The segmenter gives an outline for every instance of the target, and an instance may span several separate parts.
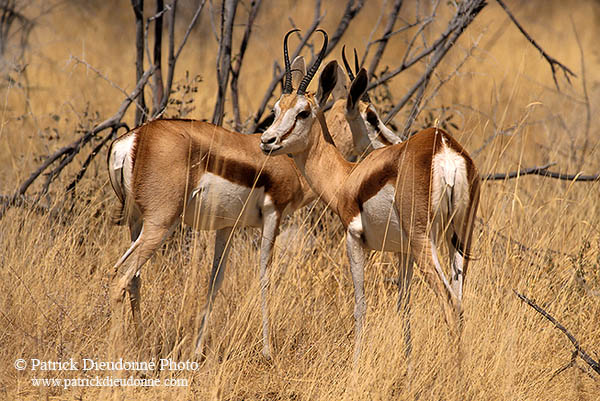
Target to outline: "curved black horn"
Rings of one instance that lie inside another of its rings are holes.
[[[351,82],[354,81],[355,77],[350,66],[348,61],[345,55],[345,44],[342,49],[342,59],[347,73]],[[355,70],[358,75],[360,68],[358,58],[357,50],[354,48],[354,52]],[[361,97],[362,101],[370,103],[370,97],[366,91]]]
[[[328,41],[328,36],[326,32],[321,29],[317,29],[317,31],[322,33],[324,38],[323,44],[319,54],[316,60],[302,80],[297,91],[297,94],[302,95],[306,94],[306,89],[319,67],[325,55],[327,49]]]
[[[289,58],[287,42],[289,37],[292,33],[300,31],[299,29],[293,29],[286,33],[284,40],[284,57],[285,73],[285,77],[283,93],[288,94],[292,93],[292,85],[291,66]]]
[[[359,63],[358,56],[356,48],[354,48],[354,52],[355,70],[357,75],[360,69]]]
[[[342,57],[343,63],[345,67],[347,74],[351,82],[353,81],[355,77],[349,64],[345,54],[345,44],[342,49]]]

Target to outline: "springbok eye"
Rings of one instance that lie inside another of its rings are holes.
[[[305,119],[309,117],[310,113],[310,111],[308,110],[304,110],[298,114],[297,117],[297,118],[301,119]]]

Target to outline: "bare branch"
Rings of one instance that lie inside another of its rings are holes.
[[[133,101],[138,97],[149,78],[154,71],[154,67],[150,67],[142,76],[141,80],[137,83],[136,87],[126,99],[122,103],[117,112],[111,117],[99,124],[90,131],[86,132],[83,136],[72,143],[58,150],[48,157],[41,166],[32,173],[20,186],[11,198],[8,206],[17,203],[18,199],[24,196],[26,192],[36,179],[50,167],[56,160],[61,160],[60,169],[56,168],[51,172],[49,176],[51,180],[55,179],[66,165],[65,160],[72,160],[82,147],[99,133],[108,128],[118,126],[126,111]],[[0,213],[1,218],[4,213],[3,209]],[[49,187],[45,187],[46,192]]]
[[[217,74],[218,90],[216,103],[212,119],[212,123],[216,125],[222,125],[225,103],[226,90],[228,85],[229,75],[231,68],[231,55],[232,41],[233,25],[238,4],[237,0],[222,0],[221,23],[221,34],[219,42],[219,47],[217,59]]]
[[[530,306],[548,320],[558,329],[565,335],[574,346],[578,356],[591,367],[594,371],[600,375],[600,364],[588,355],[583,349],[576,338],[562,325],[553,317],[547,312],[528,298],[514,290],[512,291],[524,302]]]
[[[76,176],[66,188],[66,192],[72,191],[82,178],[85,174],[89,166],[94,159],[99,153],[102,148],[112,139],[114,139],[117,133],[120,128],[124,128],[129,132],[129,127],[124,123],[119,123],[112,126],[110,134],[106,135],[92,150],[89,154]]]
[[[434,70],[466,28],[470,24],[483,8],[486,4],[485,0],[472,0],[460,2],[457,11],[449,23],[446,29],[430,48],[434,53],[432,58],[422,76],[406,95],[395,105],[385,118],[385,123],[388,123],[393,117],[408,101],[421,85],[423,89],[419,91],[420,95],[413,106],[412,119],[410,118],[405,125],[404,130],[404,136],[409,131],[413,121],[417,114],[418,108],[424,92]],[[392,75],[386,74],[389,78],[381,77],[378,81],[391,78]],[[425,49],[421,54],[430,53],[429,49]],[[406,68],[414,62],[412,61],[406,63]],[[414,58],[413,60],[423,57],[420,55]],[[369,87],[376,86],[376,83],[372,83]],[[404,61],[401,67],[405,65]]]
[[[167,79],[163,93],[162,100],[156,114],[159,115],[166,108],[171,91],[176,63],[179,56],[188,39],[189,35],[196,24],[202,10],[207,0],[202,0],[199,4],[194,15],[176,52],[175,49],[174,37],[176,9],[177,0],[173,0],[169,17],[169,26],[168,30],[169,36],[168,65]]]
[[[156,0],[156,14],[154,18],[155,27],[154,34],[154,50],[152,59],[156,69],[154,76],[153,101],[153,106],[152,115],[156,115],[162,100],[164,91],[162,75],[162,44],[163,22],[163,14],[168,10],[164,6],[164,0]],[[147,27],[149,25],[150,19],[147,24]]]
[[[269,101],[273,95],[274,90],[281,81],[284,74],[283,70],[277,72],[278,64],[274,63],[274,76],[265,93],[257,111],[254,116],[251,126],[249,128],[248,132],[255,132],[255,131]],[[292,60],[299,55],[310,37],[314,32],[325,15],[321,13],[321,1],[317,0],[315,7],[315,15],[310,27],[307,29],[305,34],[291,56]]]
[[[143,5],[143,0],[131,0],[131,2],[135,17],[136,29],[136,82],[139,82],[143,74],[144,68],[144,49],[145,45],[144,34]],[[147,115],[147,108],[145,102],[143,91],[141,92],[139,102],[139,106],[136,110],[135,117],[135,124],[136,126],[145,120],[145,116]]]
[[[262,2],[262,0],[253,0],[251,4],[251,8],[249,12],[246,28],[234,66],[232,66],[231,71],[232,76],[231,81],[231,86],[232,104],[235,121],[235,130],[240,131],[242,127],[239,106],[238,82],[241,68],[246,49],[250,38],[254,22]]]
[[[494,173],[481,178],[484,181],[503,180],[516,178],[527,175],[537,175],[545,177],[568,181],[581,182],[592,182],[600,180],[600,174],[588,175],[584,175],[580,173],[574,174],[565,174],[548,171],[548,168],[556,164],[557,163],[550,163],[542,166],[527,168],[505,173]]]
[[[391,13],[388,16],[388,21],[386,27],[385,27],[383,36],[380,40],[374,56],[370,63],[368,71],[369,71],[370,77],[373,77],[378,65],[381,58],[387,45],[390,35],[394,28],[394,26],[403,3],[403,0],[395,0]]]
[[[567,67],[555,59],[545,52],[539,44],[528,34],[510,11],[506,5],[502,0],[496,0],[506,13],[515,25],[526,38],[540,53],[546,60],[550,65],[555,85],[558,90],[560,90],[556,76],[556,71],[557,67],[562,71],[568,83],[571,85],[570,76],[575,77],[577,76]]]
[[[336,30],[330,38],[326,54],[327,55],[334,49],[337,44],[344,34],[353,18],[357,15],[364,5],[364,0],[349,0],[346,5],[344,13],[340,21]]]

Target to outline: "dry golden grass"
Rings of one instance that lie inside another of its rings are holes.
[[[149,377],[188,379],[189,387],[121,389],[34,387],[32,377],[93,377],[97,372],[46,372],[18,371],[12,367],[16,358],[54,360],[107,359],[110,310],[107,295],[112,266],[129,245],[127,230],[110,224],[109,212],[114,201],[103,162],[99,157],[80,186],[70,215],[41,214],[25,209],[11,209],[0,223],[0,399],[105,399],[115,395],[128,399],[328,400],[597,400],[600,381],[574,366],[552,378],[554,372],[569,362],[572,348],[565,337],[513,294],[513,289],[532,297],[565,325],[597,360],[600,352],[600,296],[600,229],[599,185],[531,177],[483,184],[474,252],[481,257],[469,267],[464,298],[465,320],[460,369],[455,361],[457,350],[432,294],[416,272],[412,306],[413,351],[410,372],[402,348],[402,319],[395,313],[396,291],[390,281],[397,275],[391,256],[374,254],[366,271],[367,313],[366,340],[359,364],[353,368],[353,295],[340,222],[327,212],[322,214],[323,229],[306,224],[291,242],[279,241],[271,270],[270,309],[274,361],[266,362],[261,355],[257,230],[237,233],[224,284],[218,296],[208,331],[208,356],[197,371],[153,372]],[[474,158],[481,172],[513,170],[518,166],[557,162],[556,170],[600,172],[600,151],[597,138],[600,67],[596,42],[600,7],[596,1],[511,3],[518,17],[546,50],[580,74],[571,87],[561,81],[562,94],[555,91],[548,66],[509,23],[495,2],[489,5],[451,53],[439,74],[449,74],[478,36],[483,35],[475,55],[440,92],[430,107],[452,107],[462,128],[457,137],[473,155],[497,127],[516,129],[492,140]],[[93,124],[83,113],[86,108],[104,118],[116,111],[122,94],[84,67],[67,63],[71,54],[84,58],[128,91],[132,89],[134,70],[132,13],[127,2],[85,7],[66,1],[34,32],[29,80],[34,89],[27,98],[18,88],[5,89],[0,142],[0,193],[9,194],[40,163],[36,159],[73,140],[77,126]],[[204,301],[214,235],[204,233],[177,235],[143,267],[142,276],[142,305],[146,335],[139,347],[130,339],[126,360],[188,359],[197,327],[197,315]],[[279,53],[281,36],[287,27],[282,8],[302,27],[312,18],[312,11],[300,1],[264,4],[243,71],[244,80],[256,82],[242,87],[243,110],[254,110],[270,78],[264,61]],[[201,27],[184,52],[178,68],[178,80],[186,70],[203,75],[192,118],[210,117],[214,100],[214,40],[205,14]],[[365,9],[344,41],[361,49],[379,9]],[[580,53],[573,32],[571,17],[582,41],[591,109],[591,131],[586,139]],[[309,221],[307,208],[287,220],[284,228],[315,220],[323,208],[318,205]],[[323,26],[332,30],[342,10],[326,0],[327,16]],[[390,86],[397,99],[411,82],[409,73]],[[394,65],[405,49],[391,45],[383,63]],[[43,129],[57,127],[62,137],[50,141]],[[582,274],[592,291],[586,291],[575,278]]]

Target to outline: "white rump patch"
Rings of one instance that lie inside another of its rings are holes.
[[[463,213],[467,208],[469,200],[469,185],[465,160],[459,153],[447,146],[446,139],[442,137],[443,146],[440,152],[435,155],[433,159],[432,200],[432,207],[438,231],[436,234],[440,234],[439,230],[442,230],[450,218],[458,218],[460,222],[464,216],[454,215],[456,213]]]

